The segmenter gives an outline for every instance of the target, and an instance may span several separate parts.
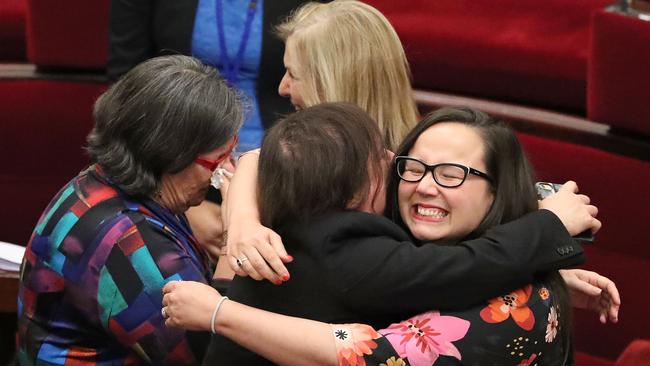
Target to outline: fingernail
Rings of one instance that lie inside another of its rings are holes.
[[[290,262],[294,260],[293,256],[289,255],[286,256],[286,257],[289,262]]]
[[[281,285],[282,283],[282,281],[280,280],[276,280],[272,282],[275,284],[273,285]]]
[[[288,281],[290,279],[290,275],[288,274],[287,274],[282,277],[283,281]]]

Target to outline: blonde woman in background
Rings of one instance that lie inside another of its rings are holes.
[[[302,108],[326,102],[353,102],[368,113],[378,124],[386,145],[390,149],[395,149],[415,124],[418,118],[416,107],[412,95],[408,63],[401,43],[394,29],[385,17],[375,8],[357,1],[334,1],[328,4],[308,3],[302,7],[286,21],[277,27],[279,35],[286,42],[284,60],[286,72],[279,86],[279,94],[290,98],[295,108]]]
[[[416,123],[418,116],[412,93],[409,68],[403,48],[395,31],[389,22],[376,8],[358,1],[342,0],[324,4],[316,3],[305,4],[276,29],[286,44],[284,58],[286,72],[279,86],[279,94],[289,98],[296,109],[303,108],[326,102],[350,102],[358,105],[377,122],[387,149],[395,149]],[[228,229],[228,244],[237,242],[238,246],[229,246],[228,254],[229,264],[241,276],[251,275],[255,279],[265,278],[274,282],[287,280],[290,274],[275,254],[276,250],[284,254],[280,237],[272,231],[260,225],[255,184],[257,180],[257,154],[244,154],[241,159],[227,200],[233,203],[226,206],[225,225]],[[284,255],[283,260],[288,261],[291,257]]]

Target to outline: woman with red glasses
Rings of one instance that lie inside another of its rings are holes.
[[[164,327],[161,288],[170,280],[190,280],[205,283],[211,276],[204,251],[198,244],[184,214],[188,208],[200,204],[204,199],[214,172],[229,156],[236,142],[243,115],[239,99],[220,77],[215,69],[187,56],[170,56],[152,59],[136,67],[108,89],[96,102],[94,110],[95,125],[88,137],[88,151],[94,164],[70,181],[53,199],[39,220],[26,250],[20,279],[18,345],[21,364],[195,364],[201,360],[206,340],[189,332]]]

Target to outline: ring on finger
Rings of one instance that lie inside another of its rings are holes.
[[[247,262],[248,260],[248,258],[244,256],[240,259],[241,258],[236,258],[236,262],[238,266],[239,267],[241,268],[246,260]]]
[[[166,307],[162,307],[161,310],[161,314],[163,319],[166,319],[170,316],[167,314]]]

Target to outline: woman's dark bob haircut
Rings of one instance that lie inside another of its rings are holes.
[[[87,138],[87,149],[93,161],[100,164],[108,178],[128,194],[138,196],[151,196],[157,191],[162,174],[179,172],[190,165],[197,156],[211,151],[223,145],[237,133],[243,121],[242,107],[237,93],[228,87],[216,70],[191,57],[177,55],[153,58],[138,65],[113,84],[95,103],[94,112],[95,125]]]
[[[387,160],[380,132],[376,122],[358,106],[350,103],[324,103],[291,114],[271,128],[264,139],[259,160],[258,194],[262,224],[274,228],[288,221],[301,221],[327,212],[356,208],[368,199],[371,179],[383,179],[385,169],[380,169],[381,162]],[[373,165],[369,172],[369,162],[378,162]]]
[[[481,111],[470,108],[454,108],[446,107],[435,111],[427,115],[406,137],[398,149],[396,156],[408,155],[419,137],[425,131],[436,124],[447,122],[459,123],[473,128],[482,138],[484,147],[484,161],[488,175],[492,177],[491,189],[494,196],[494,202],[486,215],[476,229],[464,239],[471,239],[480,236],[489,228],[517,219],[524,215],[537,209],[537,200],[534,188],[535,174],[516,136],[510,127],[500,120],[495,119]],[[393,164],[387,188],[387,201],[386,216],[409,231],[400,216],[398,202],[398,188],[400,181],[395,165]]]

